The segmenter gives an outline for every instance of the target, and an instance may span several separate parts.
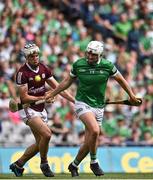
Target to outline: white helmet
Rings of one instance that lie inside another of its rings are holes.
[[[40,51],[38,46],[35,45],[37,44],[29,44],[25,45],[25,46],[23,50],[24,55],[27,56],[34,53],[39,53]]]
[[[104,43],[99,41],[90,41],[88,45],[87,44],[86,52],[92,52],[93,54],[97,54],[98,56],[98,58],[100,58],[103,52],[104,48]]]

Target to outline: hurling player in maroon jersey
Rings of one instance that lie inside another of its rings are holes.
[[[29,44],[24,47],[23,51],[26,59],[25,63],[18,71],[16,77],[16,83],[18,87],[20,98],[22,103],[31,103],[35,102],[39,100],[44,100],[46,91],[45,82],[53,89],[57,87],[58,83],[54,78],[49,68],[43,64],[39,62],[39,47],[34,44]],[[47,155],[50,140],[51,136],[51,131],[47,124],[47,114],[44,108],[44,103],[37,105],[33,105],[28,108],[23,109],[19,111],[20,116],[25,123],[30,127],[33,134],[35,138],[36,142],[26,149],[23,155],[15,162],[10,165],[10,169],[14,172],[16,176],[22,176],[24,169],[23,167],[26,162],[39,152],[40,152],[40,156],[41,160],[40,168],[45,176],[49,177],[53,177],[54,175],[50,168],[48,164]],[[74,104],[74,98],[66,91],[61,93],[62,96]],[[51,100],[47,101],[50,102]]]

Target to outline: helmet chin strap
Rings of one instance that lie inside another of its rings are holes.
[[[97,64],[99,64],[101,60],[101,54],[98,58]]]

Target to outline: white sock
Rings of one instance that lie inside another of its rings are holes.
[[[98,160],[96,158],[95,160],[91,160],[90,164],[93,164],[98,162]]]
[[[72,164],[74,167],[78,167],[77,166],[73,161]]]

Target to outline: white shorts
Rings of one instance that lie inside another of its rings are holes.
[[[104,110],[104,108],[94,108],[83,102],[79,101],[75,101],[75,112],[78,117],[79,117],[83,114],[88,112],[92,112],[94,114],[97,121],[99,125],[100,126],[101,126],[103,118]]]
[[[23,109],[19,111],[20,118],[21,118],[26,124],[28,120],[35,117],[40,117],[43,121],[47,123],[48,121],[47,117],[47,113],[45,109],[41,112],[36,111],[30,108],[25,108],[27,109]]]

